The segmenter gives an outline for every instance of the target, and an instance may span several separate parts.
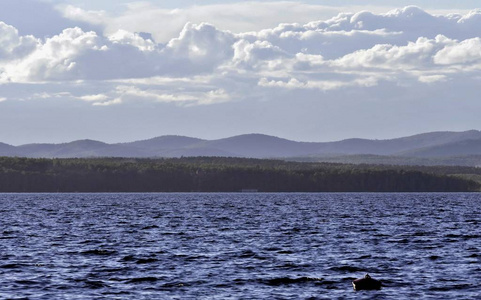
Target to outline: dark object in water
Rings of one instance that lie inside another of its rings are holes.
[[[369,274],[367,274],[362,278],[357,279],[353,281],[352,280],[353,289],[357,291],[364,290],[380,290],[382,285],[381,281],[371,278]]]

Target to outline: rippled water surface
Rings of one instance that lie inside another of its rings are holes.
[[[481,230],[480,226],[481,194],[0,194],[0,298],[17,299],[481,299]],[[353,291],[351,281],[366,274],[382,280],[384,287],[379,291]]]

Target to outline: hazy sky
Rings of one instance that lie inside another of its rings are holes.
[[[0,141],[15,145],[34,142],[65,142],[86,138],[112,142],[132,141],[168,134],[184,135],[212,139],[247,133],[262,133],[301,141],[329,141],[352,137],[389,138],[431,131],[481,129],[481,92],[481,10],[476,9],[479,1],[388,1],[348,1],[202,1],[50,0],[1,0],[0,8]]]

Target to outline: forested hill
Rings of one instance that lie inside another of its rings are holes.
[[[455,159],[456,163],[474,166],[481,165],[481,131],[471,130],[463,132],[432,132],[407,137],[384,140],[372,140],[356,138],[332,142],[299,142],[261,134],[248,134],[215,140],[208,140],[179,136],[162,136],[151,139],[126,143],[110,144],[92,140],[79,140],[68,143],[56,144],[30,144],[15,146],[0,143],[0,156],[39,158],[77,158],[110,157],[161,158],[196,156],[260,158],[273,158],[304,161],[336,161],[345,163],[371,161],[407,164],[452,164],[452,158],[461,156],[466,158],[460,159]]]
[[[244,190],[256,190],[260,192],[451,192],[476,191],[480,189],[479,184],[473,181],[448,175],[459,171],[452,169],[423,167],[419,169],[411,167],[360,166],[322,163],[301,163],[267,160],[232,158],[208,158],[204,157],[171,159],[123,159],[119,158],[77,159],[37,159],[0,157],[0,192],[238,192]]]

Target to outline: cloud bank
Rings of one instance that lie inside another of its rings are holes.
[[[287,23],[259,31],[235,33],[220,29],[208,23],[193,24],[188,22],[177,36],[166,43],[157,43],[150,34],[120,30],[105,35],[95,31],[88,31],[78,27],[66,28],[59,34],[44,38],[22,34],[13,26],[0,21],[0,84],[48,84],[66,82],[70,85],[96,85],[96,94],[80,94],[68,90],[72,99],[83,100],[96,105],[114,105],[136,100],[186,105],[223,103],[229,101],[238,101],[277,89],[296,90],[327,91],[355,87],[375,87],[389,81],[400,85],[427,85],[461,78],[478,81],[481,63],[481,11],[476,10],[466,14],[432,15],[417,7],[411,6],[381,14],[364,11],[350,14],[344,13],[325,21],[314,21],[303,24]],[[70,6],[65,8],[65,16],[96,24],[103,12],[86,12]],[[149,5],[139,4],[130,9],[144,11]],[[152,19],[160,12],[152,10]],[[190,81],[188,85],[182,84],[186,80]]]

